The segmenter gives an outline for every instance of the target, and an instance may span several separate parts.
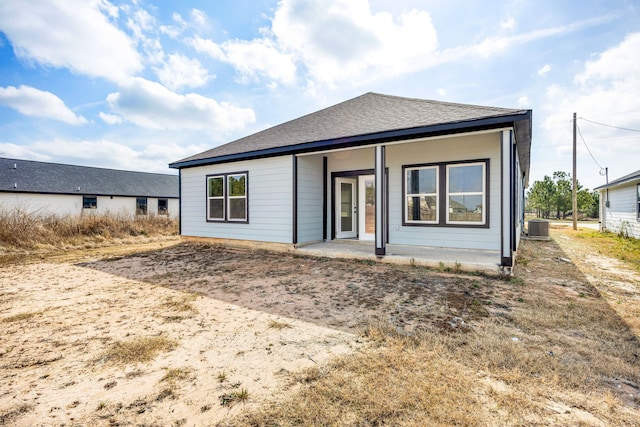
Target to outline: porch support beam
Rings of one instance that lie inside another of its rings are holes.
[[[292,157],[292,242],[295,246],[298,242],[298,160],[295,154]]]
[[[501,131],[501,234],[501,267],[513,267],[514,235],[515,231],[514,214],[515,205],[514,194],[514,160],[513,131]]]
[[[375,254],[378,256],[384,256],[386,253],[385,239],[386,233],[386,200],[385,190],[386,186],[385,179],[385,170],[386,166],[385,151],[385,146],[375,146]]]

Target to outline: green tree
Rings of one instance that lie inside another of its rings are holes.
[[[538,217],[548,218],[553,207],[553,199],[555,192],[555,184],[551,177],[545,175],[544,179],[541,181],[535,181],[532,186],[527,195],[528,200],[531,207],[537,210]]]
[[[567,211],[571,210],[572,206],[572,187],[573,189],[572,180],[570,174],[560,171],[553,172],[553,179],[555,183],[555,192],[553,196],[553,204],[556,210],[556,218],[566,218]],[[579,190],[580,185],[576,186]]]
[[[527,195],[529,206],[537,210],[538,216],[544,218],[549,218],[552,211],[555,211],[555,217],[565,219],[567,215],[572,209],[572,195],[573,181],[570,174],[562,171],[555,171],[550,178],[547,174],[542,181],[537,181],[533,183]],[[598,192],[588,190],[583,188],[581,184],[577,181],[577,197],[578,211],[590,217],[597,217],[599,209],[599,196]]]

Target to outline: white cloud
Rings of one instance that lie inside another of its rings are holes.
[[[198,34],[209,31],[211,26],[208,17],[204,11],[197,9],[192,9],[189,15],[189,21],[185,20],[179,13],[173,13],[172,18],[176,25],[161,25],[159,28],[160,32],[166,34],[175,39],[189,29]]]
[[[205,30],[209,28],[209,21],[207,16],[205,12],[201,10],[193,8],[190,13],[190,16],[192,24],[195,28],[201,30]]]
[[[68,108],[60,98],[50,92],[38,90],[32,87],[22,85],[18,88],[11,86],[4,88],[0,87],[0,104],[2,104],[15,109],[24,115],[31,116],[43,117],[61,121],[74,125],[82,124],[88,122],[85,118],[74,113]]]
[[[445,50],[441,52],[439,62],[448,62],[467,59],[476,56],[482,58],[487,58],[501,53],[514,46],[520,45],[543,39],[557,36],[573,32],[610,20],[612,16],[603,16],[598,18],[576,22],[566,25],[541,29],[523,33],[506,36],[493,36],[487,37],[477,43]]]
[[[175,130],[179,129],[204,130],[223,133],[241,129],[255,121],[255,115],[253,109],[243,108],[225,102],[221,102],[193,93],[183,95],[175,93],[158,83],[139,78],[134,78],[121,87],[119,92],[112,93],[107,96],[107,101],[112,111],[118,114],[125,120],[146,128]]]
[[[627,36],[623,42],[599,55],[597,59],[586,63],[584,71],[575,77],[575,82],[583,85],[593,80],[602,79],[609,79],[617,80],[630,78],[637,81],[640,74],[640,61],[638,58],[638,52],[640,52],[640,33],[634,33]]]
[[[640,129],[640,116],[631,112],[640,110],[640,99],[637,95],[640,91],[640,64],[636,53],[640,51],[640,33],[629,34],[620,44],[603,52],[595,59],[585,63],[583,71],[574,77],[574,85],[567,87],[552,85],[547,88],[543,108],[544,118],[541,126],[544,141],[555,146],[558,154],[570,154],[572,138],[571,116],[575,111],[578,116],[616,126]],[[638,169],[637,161],[640,157],[640,145],[638,135],[606,127],[599,126],[580,120],[578,124],[586,141],[595,157],[605,166],[616,166],[616,169],[630,172]],[[595,169],[594,176],[598,169],[594,163],[584,152],[581,139],[578,152],[586,156],[582,163],[585,167]],[[613,176],[620,176],[625,173],[615,171]]]
[[[40,2],[16,0],[1,0],[0,5],[0,29],[11,40],[16,56],[48,66],[69,69],[76,73],[103,78],[113,81],[122,81],[142,69],[141,59],[132,42],[127,35],[110,22],[103,12],[113,16],[114,8],[105,0],[90,0],[86,1],[62,0],[47,2]]]
[[[255,80],[263,76],[275,82],[289,85],[295,82],[296,74],[296,66],[291,55],[281,53],[270,39],[264,38],[250,41],[234,40],[225,42],[219,45],[211,40],[196,37],[188,41],[196,50],[206,53],[213,58],[233,65],[244,81],[249,80]]]
[[[500,23],[501,28],[505,30],[511,30],[515,29],[516,25],[516,23],[513,17],[509,17],[505,19]]]
[[[440,88],[437,90],[437,94],[441,97],[446,97],[447,93],[447,92],[444,88]]]
[[[125,140],[116,142],[109,139],[85,140],[77,140],[58,138],[51,140],[41,140],[25,145],[20,145],[0,142],[0,152],[5,157],[16,158],[90,166],[139,171],[163,173],[170,173],[174,172],[168,168],[168,164],[196,153],[211,148],[203,144],[183,144],[172,142],[160,144],[154,141],[141,144]]]
[[[120,116],[101,112],[100,111],[99,116],[105,123],[113,125],[114,124],[118,124],[122,122],[122,118]]]
[[[538,76],[545,77],[546,77],[551,70],[552,68],[550,64],[545,64],[544,66],[540,68],[537,72]]]
[[[272,32],[281,51],[291,53],[302,60],[314,80],[330,85],[342,81],[359,82],[379,75],[392,76],[402,74],[413,69],[413,63],[417,60],[422,63],[422,57],[433,55],[437,47],[436,33],[429,14],[423,11],[412,10],[395,17],[386,12],[372,13],[367,0],[342,0],[322,1],[282,0],[279,5],[272,22]]]
[[[201,64],[199,60],[195,59],[191,59],[181,54],[172,54],[168,56],[168,60],[163,61],[163,67],[153,67],[156,74],[162,83],[169,88],[175,90],[185,87],[199,87],[204,86],[211,77],[206,69]]]
[[[529,107],[530,105],[530,100],[528,96],[524,95],[524,96],[519,97],[517,102],[519,107],[524,108]]]

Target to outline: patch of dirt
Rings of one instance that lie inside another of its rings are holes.
[[[355,333],[364,328],[372,318],[387,321],[406,332],[429,328],[443,321],[447,322],[454,317],[462,317],[467,323],[488,315],[489,311],[508,310],[512,295],[500,286],[503,281],[492,278],[438,273],[424,268],[348,260],[305,257],[289,254],[242,250],[195,244],[183,244],[165,250],[111,260],[87,263],[81,265],[102,272],[158,285],[175,290],[192,293],[280,316],[290,317],[339,330]]]
[[[581,295],[599,296],[579,274],[557,245],[534,242],[519,258],[523,279],[504,280],[485,276],[445,274],[417,267],[367,262],[304,257],[288,254],[223,248],[193,243],[177,245],[175,241],[145,244],[132,250],[100,248],[83,255],[76,252],[62,254],[57,258],[0,267],[0,420],[19,426],[44,425],[184,425],[212,424],[291,390],[291,374],[324,363],[336,356],[360,351],[366,343],[359,334],[370,322],[382,321],[405,333],[428,330],[450,334],[470,331],[489,316],[508,320],[512,311],[521,305],[523,285],[517,281],[540,282],[550,286],[558,297]],[[162,351],[149,362],[113,363],[104,356],[116,344],[160,336],[176,343],[175,348]],[[183,373],[166,380],[171,372]]]

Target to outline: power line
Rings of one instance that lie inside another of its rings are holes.
[[[635,132],[640,132],[640,130],[636,129],[626,128],[602,123],[590,120],[583,117],[579,117],[579,118],[588,122],[602,126],[618,129],[623,130]]]
[[[598,163],[588,146],[583,136],[579,127],[577,124],[576,125],[578,132],[579,135],[591,157],[597,166],[600,167],[601,170],[606,169]]]

